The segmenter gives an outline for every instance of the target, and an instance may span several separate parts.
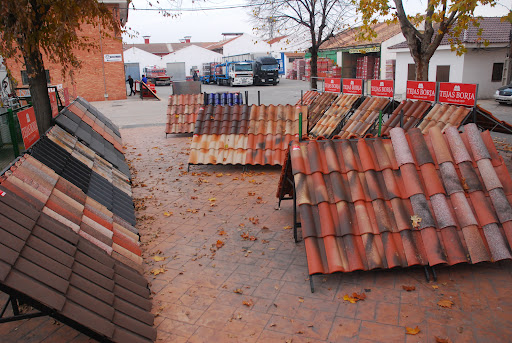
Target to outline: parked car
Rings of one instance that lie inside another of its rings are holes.
[[[495,100],[502,104],[512,104],[512,84],[508,84],[510,85],[504,86],[499,88],[494,95]]]

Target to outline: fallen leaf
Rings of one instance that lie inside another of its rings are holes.
[[[209,198],[208,200],[211,202],[215,202],[216,200],[216,198]]]
[[[438,289],[440,287],[437,285],[432,285],[433,290],[434,289]]]
[[[296,334],[304,334],[304,332],[302,331],[297,331]]]
[[[157,262],[163,261],[167,259],[167,257],[159,256],[154,256],[151,258]]]
[[[250,196],[254,196],[255,194],[255,192],[248,192],[249,197]]]
[[[462,186],[464,190],[464,191],[468,191],[469,190],[469,186],[468,186],[465,178],[463,176],[461,179]]]
[[[253,301],[251,300],[253,299],[248,299],[250,300],[245,300],[243,301],[243,305],[250,307],[254,305]]]
[[[420,224],[422,220],[422,218],[415,214],[416,215],[411,216],[411,219],[413,228],[419,228]]]
[[[402,287],[405,291],[410,292],[415,290],[415,286],[410,286],[402,285]]]
[[[221,177],[225,174],[221,173],[218,173],[217,172],[216,177]]]
[[[166,272],[166,268],[165,270],[162,266],[161,268],[154,269],[149,272],[154,275],[155,275],[155,276],[159,274],[164,273]]]
[[[434,336],[437,343],[451,343],[451,341],[447,338],[443,338],[436,336]]]
[[[222,236],[228,234],[223,230],[221,230],[221,232],[220,230],[218,234]]]
[[[167,217],[174,215],[173,214],[173,212],[164,212],[163,215]]]
[[[277,324],[274,323],[270,324],[270,327],[275,327],[276,325]]]
[[[242,289],[238,288],[239,289],[236,289],[232,292],[239,294],[243,294],[243,293]]]
[[[287,226],[283,227],[283,229],[287,230],[292,229],[292,226]]]
[[[250,236],[248,233],[244,232],[239,236],[241,236],[243,240],[247,240],[251,237]]]
[[[438,301],[437,305],[444,308],[453,308],[451,307],[455,304],[453,302],[449,300],[444,299],[439,301]]]
[[[269,228],[265,226],[264,227],[263,225],[262,230],[269,230]]]
[[[421,331],[417,325],[414,329],[409,327],[406,327],[406,334],[412,335],[416,335],[417,334]]]
[[[224,247],[224,242],[220,240],[217,240],[216,245],[216,246],[219,250],[223,245]]]
[[[298,300],[299,302],[303,303],[304,302],[304,298],[303,297],[299,297]]]

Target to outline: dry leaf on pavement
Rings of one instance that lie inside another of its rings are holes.
[[[150,273],[156,276],[157,275],[163,273],[167,272],[166,271],[166,268],[165,270],[162,266],[162,268],[159,268],[151,270]]]
[[[410,292],[415,290],[415,286],[412,286],[402,285],[402,287],[405,291]]]
[[[217,240],[216,245],[216,246],[219,250],[223,245],[224,247],[224,242],[220,240]]]
[[[173,212],[164,212],[163,215],[167,217],[174,215],[173,214]]]
[[[448,338],[443,338],[436,336],[434,336],[437,343],[451,343],[451,340]]]
[[[163,261],[166,260],[167,257],[159,256],[153,256],[152,259],[157,262]]]
[[[415,328],[406,327],[406,334],[412,335],[416,335],[417,334],[421,331],[417,325]]]
[[[251,300],[253,299],[248,299],[250,300],[245,300],[243,301],[243,305],[250,307],[254,305],[253,301]]]
[[[439,301],[438,301],[437,305],[444,308],[453,308],[451,307],[455,304],[452,301],[444,299],[443,299]]]

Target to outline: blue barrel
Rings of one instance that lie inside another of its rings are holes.
[[[234,96],[234,104],[241,104],[240,97],[241,94],[239,93],[235,93]]]
[[[225,93],[221,93],[221,105],[226,105],[227,103],[227,94]]]
[[[234,97],[233,95],[235,94],[231,93],[229,93],[227,94],[228,98],[228,104],[229,106],[233,106],[234,102]]]
[[[208,96],[208,103],[206,104],[214,104],[214,93],[209,93]]]
[[[220,99],[220,94],[215,93],[214,96],[215,101],[215,105],[220,105],[221,100]]]

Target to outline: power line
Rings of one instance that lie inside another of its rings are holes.
[[[140,11],[158,11],[167,12],[165,11],[174,12],[189,12],[202,11],[221,10],[230,9],[243,8],[259,6],[262,4],[246,4],[244,5],[236,5],[217,7],[195,8],[137,8],[133,7],[129,9],[131,10]]]

